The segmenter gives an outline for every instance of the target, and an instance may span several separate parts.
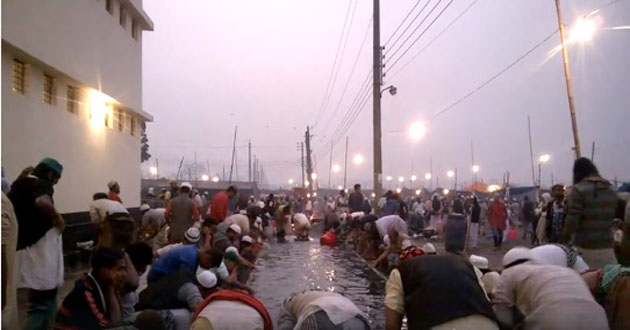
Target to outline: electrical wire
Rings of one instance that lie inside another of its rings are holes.
[[[433,12],[439,5],[443,0],[439,0],[431,9],[415,28],[395,50],[391,52],[386,52],[387,60],[385,61],[385,65],[391,61],[390,58],[394,58],[394,57],[405,45],[409,40],[416,32],[429,17]]]
[[[396,72],[389,76],[391,80],[394,77],[398,74],[420,55],[440,37],[452,26],[463,16],[468,12],[470,8],[478,2],[478,0],[475,0],[465,8],[461,13],[443,29],[410,59],[399,69]],[[615,0],[618,1],[620,0]]]
[[[373,22],[372,18],[369,23],[365,33],[360,47],[356,57],[349,76],[346,82],[341,95],[335,109],[331,114],[326,123],[325,127],[329,127],[330,124],[335,115],[338,111],[347,91],[349,85],[353,76],[357,65],[368,35],[370,31],[370,28]]]
[[[416,8],[420,3],[423,0],[418,0],[398,26],[390,36],[387,41],[382,45],[385,47],[386,47],[402,26]]]
[[[322,103],[318,112],[314,126],[317,126],[324,112],[333,89],[335,84],[336,78],[340,64],[343,58],[343,51],[341,57],[339,57],[342,44],[344,44],[343,50],[345,51],[344,35],[346,38],[346,44],[347,42],[347,34],[349,34],[350,29],[348,29],[348,33],[346,33],[346,28],[350,14],[351,8],[352,8],[353,0],[350,0],[346,13],[341,35],[339,40],[337,49],[332,69],[329,78],[328,82]],[[356,11],[356,5],[358,2],[358,0],[354,1],[355,5],[354,8]],[[354,15],[354,11],[352,11],[352,18]]]
[[[430,23],[417,37],[407,48],[389,67],[386,72],[386,73],[390,71],[407,53],[420,39],[436,21],[437,21],[453,2],[455,0],[450,0],[448,4],[444,7]]]
[[[557,33],[558,29],[555,30],[539,42],[520,56],[514,61],[497,73],[488,79],[476,88],[454,102],[437,112],[432,115],[431,118],[434,118],[440,115],[453,108],[479,91],[496,79],[505,73],[547,41]]]

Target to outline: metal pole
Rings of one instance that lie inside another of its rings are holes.
[[[595,144],[595,141],[593,141],[592,144],[591,160],[592,161],[594,161]]]
[[[457,185],[458,175],[458,171],[456,167],[455,169],[455,181],[454,190],[457,191]]]
[[[329,172],[328,183],[328,189],[331,189],[331,178],[332,166],[332,162],[333,148],[334,144],[332,140],[331,142],[330,160],[330,162],[328,172]]]
[[[379,0],[374,0],[373,5],[373,92],[373,164],[373,173],[374,191],[377,197],[382,196],[382,157],[381,134],[381,95],[380,91],[382,72],[382,58],[381,54],[382,50],[380,43],[380,7]]]
[[[156,159],[156,171],[157,169],[156,174],[156,179],[159,179],[159,163],[157,157]]]
[[[563,23],[560,4],[560,0],[555,0],[560,35],[562,50],[562,55],[565,77],[569,107],[574,141],[575,158],[581,157],[581,153],[580,142],[578,132],[576,113],[575,109],[570,68],[568,51],[565,38],[565,27]]]
[[[237,125],[235,128],[233,144],[232,156],[230,168],[229,177],[229,183],[233,182],[232,181],[232,178],[234,166],[236,152],[235,141],[236,143],[237,131]]]
[[[343,188],[346,189],[347,187],[347,170],[348,152],[348,143],[349,139],[350,138],[346,137],[345,151],[344,170],[344,175]]]
[[[531,168],[533,184],[534,186],[536,185],[535,172],[534,166],[533,149],[532,143],[531,132],[530,116],[528,114],[528,126],[529,140],[530,154],[531,164]]]
[[[252,171],[251,152],[251,141],[252,140],[248,141],[248,182],[251,182],[252,180]]]
[[[307,177],[306,179],[309,183],[308,189],[311,194],[313,190],[313,182],[312,175],[313,171],[312,166],[311,152],[310,141],[310,129],[307,125],[307,129],[305,134],[306,152],[306,171]]]
[[[303,189],[306,181],[306,179],[304,179],[304,142],[300,142],[300,150],[302,153],[302,187]]]
[[[538,165],[538,186],[540,189],[541,185],[541,171],[542,165],[540,162]]]

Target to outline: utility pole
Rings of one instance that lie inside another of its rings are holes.
[[[156,163],[156,179],[159,179],[159,164],[158,159],[157,157],[155,161]]]
[[[304,175],[305,171],[304,156],[304,142],[300,142],[299,145],[299,149],[301,153],[301,175],[302,179],[301,180],[301,184],[302,188],[305,188],[305,180],[306,180]]]
[[[575,109],[571,76],[568,51],[566,42],[565,27],[563,22],[560,4],[560,0],[555,0],[558,22],[561,42],[562,50],[562,55],[568,99],[574,142],[575,159],[581,157],[581,150],[578,132],[576,113]]]
[[[374,191],[377,197],[382,196],[382,165],[381,126],[381,92],[380,90],[382,82],[382,49],[380,43],[380,0],[374,0],[373,5],[373,159],[373,173]]]
[[[528,125],[529,141],[530,153],[531,165],[532,179],[534,187],[536,185],[535,172],[534,164],[533,151],[532,141],[531,134],[531,128],[530,117],[528,114]]]
[[[346,139],[345,150],[344,171],[344,175],[343,188],[346,189],[347,187],[347,171],[348,153],[348,146],[349,138],[347,135]]]
[[[595,147],[595,141],[593,141],[592,144],[591,159],[591,161],[594,161]]]
[[[331,178],[332,166],[333,148],[334,144],[332,140],[331,142],[330,160],[328,171],[329,172],[328,181],[328,189],[331,189]]]
[[[305,134],[306,156],[306,173],[307,177],[306,179],[308,183],[309,181],[308,188],[309,192],[312,193],[313,189],[313,181],[312,174],[313,172],[311,155],[310,138],[310,129],[307,125],[307,129]]]
[[[232,158],[230,167],[229,178],[229,183],[233,182],[232,181],[232,177],[234,166],[236,152],[235,141],[236,143],[237,130],[237,126],[235,126],[235,130],[234,135],[232,153]]]
[[[251,141],[252,140],[248,141],[248,182],[252,182],[252,171],[251,146]]]
[[[433,190],[433,179],[432,162],[432,155],[430,155],[430,169],[429,173],[431,174],[430,181],[430,188],[432,192]]]
[[[194,155],[194,172],[195,188],[198,188],[198,178],[197,161],[197,153],[195,150]]]

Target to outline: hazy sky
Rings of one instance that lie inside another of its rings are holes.
[[[143,69],[144,109],[154,115],[156,121],[147,125],[153,161],[158,158],[162,174],[176,173],[180,157],[191,163],[196,150],[201,175],[209,161],[211,176],[229,168],[234,127],[238,124],[237,153],[239,178],[247,179],[247,143],[250,139],[270,184],[285,184],[289,178],[301,180],[297,143],[302,140],[307,125],[314,126],[326,89],[350,0],[183,1],[144,1],[145,10],[155,23],[155,31],[143,33]],[[529,186],[532,182],[526,117],[531,116],[534,156],[551,153],[551,161],[543,167],[543,185],[549,185],[551,172],[559,182],[570,183],[573,141],[561,57],[548,55],[560,43],[557,33],[506,73],[441,116],[431,116],[481,85],[558,28],[554,3],[550,0],[479,0],[450,28],[399,73],[395,73],[474,1],[455,0],[386,76],[384,84],[397,86],[398,95],[383,94],[382,114],[384,176],[425,176],[431,156],[434,174],[444,186],[447,170],[458,168],[460,182],[471,180],[471,140],[474,145],[475,162],[482,168],[478,176],[488,182],[500,182],[505,171],[510,171],[512,182]],[[606,28],[630,25],[630,0],[620,0],[593,16],[601,28],[591,42],[571,45],[570,54],[578,122],[583,153],[590,156],[592,141],[596,142],[595,161],[606,178],[630,181],[630,30],[611,30]],[[360,54],[359,49],[372,17],[372,1],[357,0],[346,45],[330,100],[313,132],[317,170],[322,186],[327,186],[330,142],[372,66],[372,30]],[[349,183],[360,182],[372,186],[372,103],[371,98],[349,130]],[[381,2],[381,39],[384,44],[418,0],[393,0]],[[406,44],[402,42],[439,0],[432,0],[420,17],[397,43],[386,46],[386,61],[395,60],[449,1],[443,1]],[[578,17],[602,7],[611,0],[564,0],[564,21],[571,25]],[[406,133],[412,121],[425,120],[427,135],[415,144]],[[334,146],[333,163],[343,166],[344,138]],[[359,59],[344,98],[339,101],[357,55]],[[352,164],[354,154],[362,154],[367,161],[359,167]],[[343,172],[332,175],[333,187],[343,182]],[[410,19],[429,1],[422,0]]]

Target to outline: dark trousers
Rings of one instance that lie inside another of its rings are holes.
[[[494,246],[496,247],[500,247],[502,243],[503,239],[503,230],[501,229],[496,228],[492,228],[494,242]]]

